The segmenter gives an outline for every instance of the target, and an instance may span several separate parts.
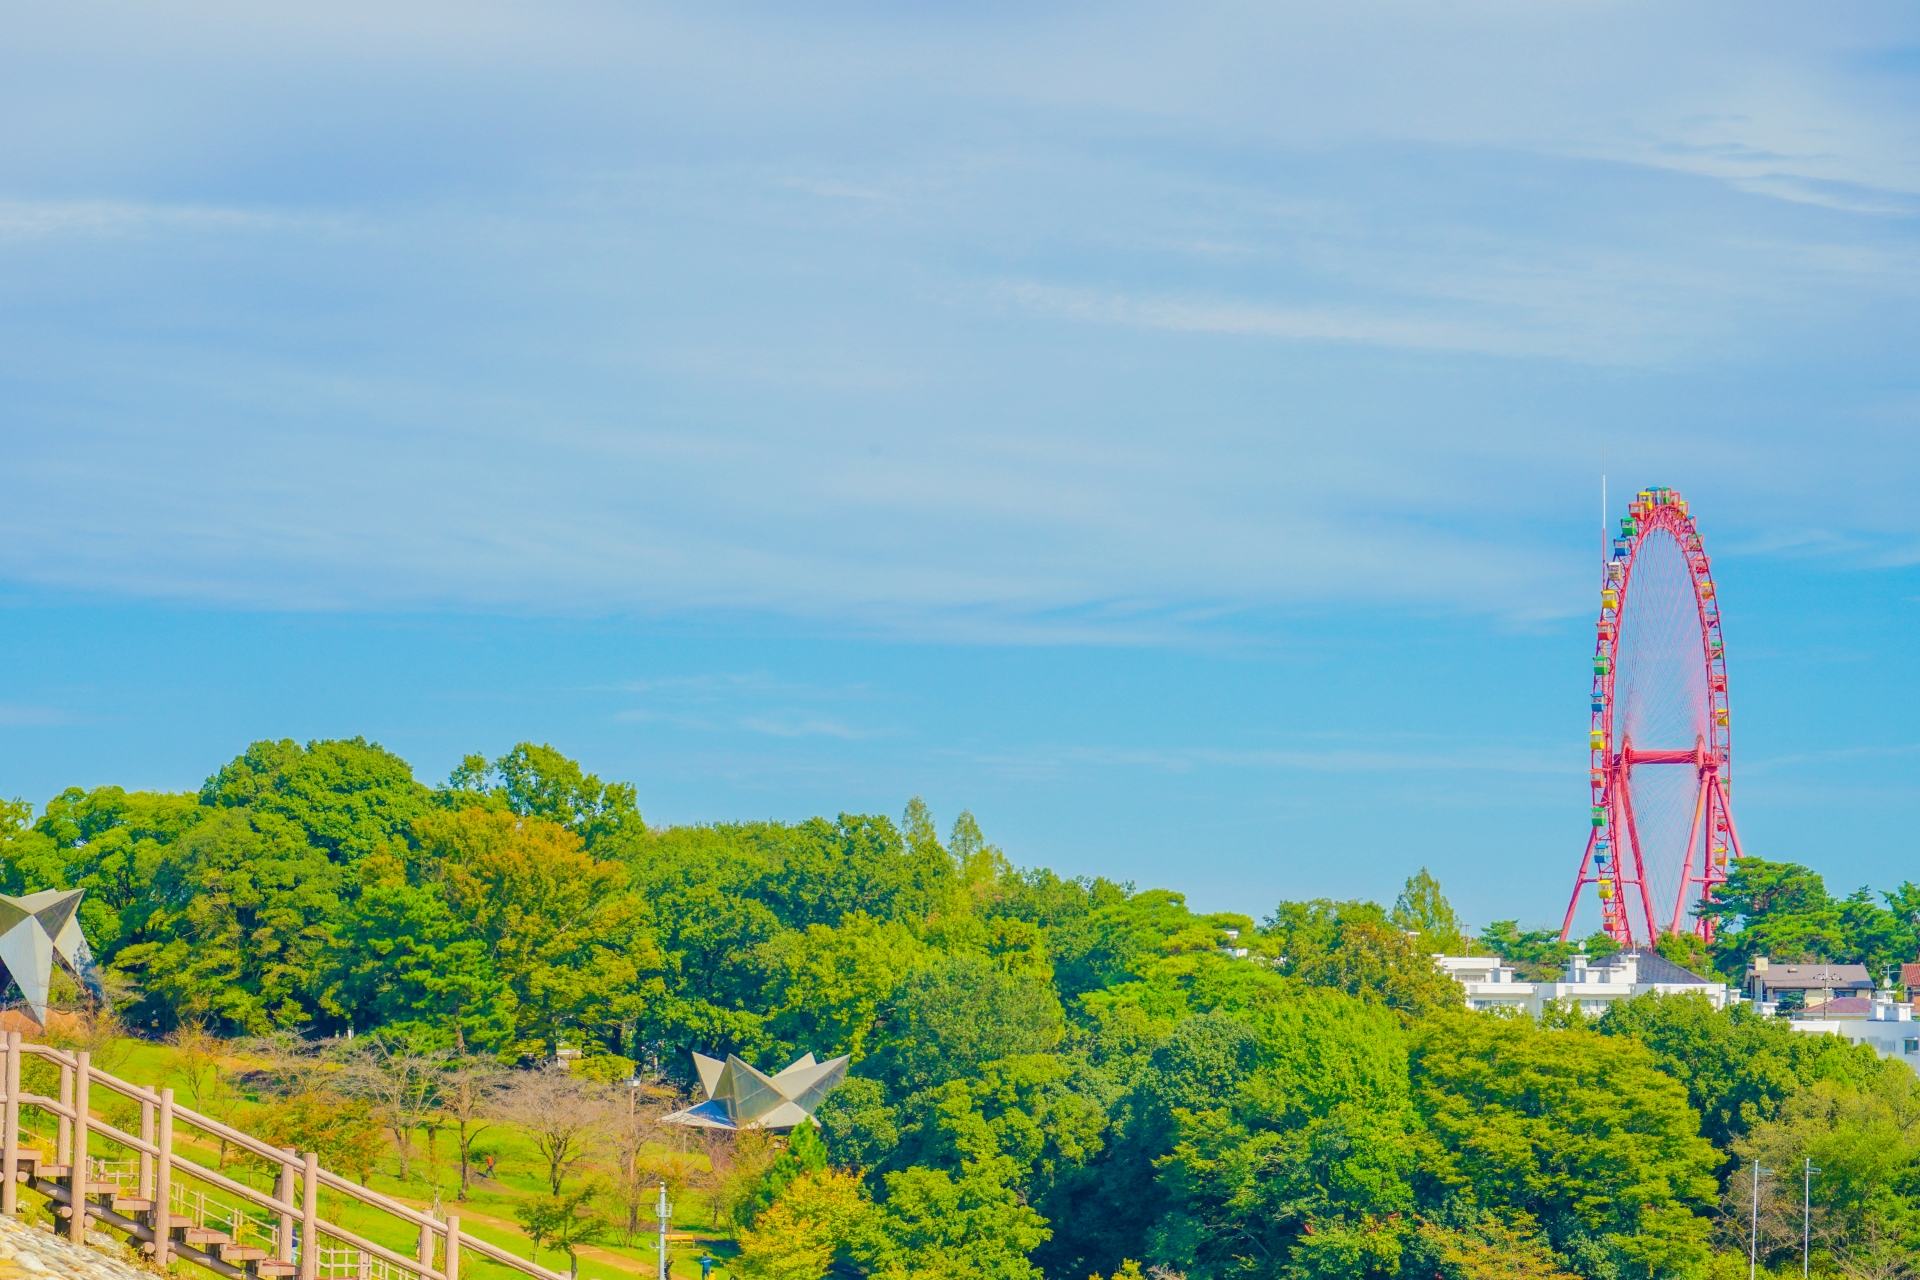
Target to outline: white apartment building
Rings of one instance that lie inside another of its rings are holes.
[[[1537,1019],[1550,1002],[1570,1002],[1590,1017],[1598,1017],[1614,1001],[1646,994],[1703,993],[1717,1010],[1743,999],[1736,989],[1689,972],[1653,952],[1636,949],[1593,960],[1581,953],[1570,958],[1561,982],[1545,983],[1518,982],[1515,969],[1499,957],[1434,956],[1436,965],[1463,986],[1468,1007],[1477,1010],[1517,1010]],[[1838,997],[1814,1007],[1811,1015],[1791,1018],[1793,1030],[1807,1035],[1834,1034],[1854,1044],[1869,1044],[1882,1058],[1898,1058],[1920,1073],[1920,1021],[1914,1021],[1914,1004],[1897,1002],[1890,994],[1877,993],[1869,997]],[[1757,1001],[1752,1007],[1763,1016],[1776,1016],[1776,1003]]]
[[[1920,1073],[1920,1023],[1913,1019],[1913,1004],[1896,1002],[1890,994],[1877,993],[1869,998],[1836,998],[1812,1011],[1815,1016],[1795,1017],[1792,1021],[1795,1030],[1808,1034],[1834,1034],[1855,1044],[1868,1044],[1883,1058],[1897,1058]],[[1755,1006],[1765,1011],[1770,1006]]]
[[[1612,1002],[1650,993],[1700,992],[1718,1009],[1739,998],[1726,984],[1712,982],[1677,966],[1650,950],[1619,952],[1595,961],[1580,952],[1569,959],[1561,981],[1548,983],[1518,982],[1515,969],[1499,957],[1435,957],[1436,964],[1464,987],[1468,1008],[1483,1010],[1518,1009],[1537,1019],[1551,1002],[1569,1002],[1591,1017],[1599,1016]]]

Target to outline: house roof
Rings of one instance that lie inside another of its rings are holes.
[[[1901,983],[1910,988],[1920,987],[1920,963],[1908,963],[1901,966]]]
[[[1859,1016],[1870,1014],[1872,1007],[1872,999],[1863,997],[1837,997],[1823,1003],[1807,1006],[1803,1016],[1812,1017]]]
[[[1764,972],[1755,972],[1753,976],[1758,983],[1771,990],[1816,990],[1862,988],[1871,989],[1874,982],[1864,965],[1819,963],[1803,965],[1773,964]]]
[[[1642,983],[1714,985],[1712,980],[1701,976],[1670,961],[1651,949],[1638,949],[1618,954],[1637,956],[1638,981]]]

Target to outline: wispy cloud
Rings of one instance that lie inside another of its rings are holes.
[[[0,520],[0,578],[40,590],[236,607],[783,616],[813,627],[964,643],[1187,644],[1281,610],[1389,607],[1551,620],[1585,608],[1586,486],[1602,441],[1633,466],[1711,482],[1714,537],[1776,555],[1781,477],[1791,477],[1802,549],[1840,563],[1907,563],[1919,548],[1920,418],[1883,402],[1891,340],[1920,323],[1914,112],[1864,53],[1908,41],[1907,19],[1877,8],[1756,25],[1733,6],[1443,9],[1385,0],[1326,9],[1209,1],[1112,10],[505,7],[439,42],[431,13],[190,14],[171,24],[110,3],[104,23],[45,7],[15,32],[23,72],[0,87],[17,135],[0,201],[0,376],[14,489]]]
[[[1550,753],[1499,746],[1469,746],[1419,751],[1341,747],[1278,749],[1161,748],[1067,745],[975,754],[967,758],[978,764],[1023,776],[1055,773],[1074,768],[1131,768],[1178,774],[1195,773],[1209,768],[1297,773],[1364,774],[1434,774],[1461,773],[1569,776],[1578,773],[1584,760],[1570,753],[1559,759]]]
[[[1520,332],[1506,332],[1473,323],[1426,320],[1355,310],[1338,311],[1283,307],[1236,301],[1134,297],[1028,282],[1006,282],[997,290],[1005,299],[1048,316],[1186,333],[1241,335],[1296,341],[1335,341],[1435,351],[1466,351],[1503,355],[1568,355],[1567,344]]]
[[[75,723],[75,717],[69,712],[56,708],[0,703],[0,725],[12,727],[50,727]]]
[[[842,701],[869,697],[872,693],[870,686],[859,684],[828,686],[782,679],[767,670],[745,672],[713,673],[622,681],[607,688],[620,692],[664,695],[682,701],[716,701],[750,697],[759,699],[774,697],[808,700]]]
[[[170,204],[96,200],[30,201],[0,199],[0,240],[80,235],[92,237],[210,231],[283,232],[293,230],[340,230],[347,225],[341,218],[302,214],[291,215],[240,208],[187,204]]]
[[[883,736],[879,731],[857,729],[837,721],[819,718],[756,717],[744,717],[738,723],[741,727],[756,733],[782,738],[829,737],[844,740],[852,740]]]

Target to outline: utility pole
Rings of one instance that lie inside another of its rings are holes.
[[[1757,1158],[1753,1164],[1753,1173],[1752,1192],[1753,1196],[1750,1238],[1750,1280],[1755,1280],[1757,1273],[1757,1227],[1760,1179],[1763,1173],[1772,1174],[1773,1170],[1763,1170]]]
[[[673,1206],[668,1203],[666,1183],[662,1181],[659,1185],[657,1212],[659,1224],[658,1249],[658,1280],[669,1280],[668,1238],[669,1224]]]
[[[1810,1263],[1810,1190],[1811,1176],[1822,1171],[1812,1166],[1809,1156],[1804,1161],[1803,1218],[1803,1279],[1809,1275]]]

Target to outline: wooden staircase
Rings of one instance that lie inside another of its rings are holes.
[[[299,1264],[274,1258],[263,1248],[237,1245],[228,1234],[197,1224],[192,1217],[168,1212],[166,1231],[170,1254],[192,1261],[221,1275],[231,1277],[292,1277],[300,1274]],[[154,1253],[153,1240],[157,1217],[153,1198],[122,1195],[119,1183],[109,1180],[88,1180],[83,1189],[86,1217],[94,1223],[114,1228],[140,1240],[149,1254]],[[72,1221],[72,1167],[47,1161],[40,1149],[16,1148],[16,1181],[42,1195],[52,1204],[56,1218]]]
[[[74,1244],[85,1244],[88,1226],[108,1227],[131,1238],[161,1270],[174,1258],[187,1260],[230,1280],[462,1280],[463,1261],[468,1254],[538,1280],[566,1280],[560,1275],[462,1232],[457,1215],[440,1220],[321,1168],[316,1154],[281,1149],[174,1103],[173,1091],[132,1084],[92,1067],[87,1051],[71,1054],[25,1041],[18,1031],[5,1034],[4,1111],[0,1113],[0,1213],[14,1215],[22,1187],[43,1196]],[[280,1169],[275,1194],[269,1195],[173,1152],[176,1122],[235,1147]],[[322,1187],[402,1220],[417,1232],[418,1251],[409,1257],[319,1216],[319,1192]],[[101,1166],[88,1158],[90,1138],[102,1139],[138,1156],[138,1187],[131,1190],[115,1180],[97,1176]],[[140,1103],[141,1133],[125,1133],[92,1113],[88,1095],[97,1085]],[[20,1088],[22,1060],[33,1055],[60,1067],[59,1098],[35,1095]],[[37,1111],[56,1122],[59,1136],[55,1156],[20,1144],[22,1109]],[[320,1269],[323,1254],[349,1254],[359,1260],[353,1272]],[[208,1224],[211,1191],[235,1202],[219,1207],[229,1231]],[[177,1212],[178,1193],[183,1195],[201,1217]],[[234,1238],[237,1229],[266,1241],[270,1248]]]

